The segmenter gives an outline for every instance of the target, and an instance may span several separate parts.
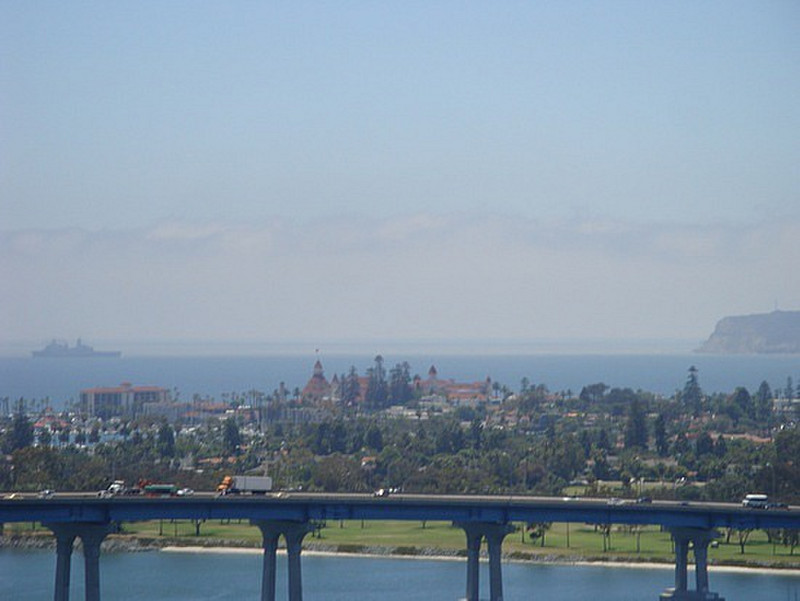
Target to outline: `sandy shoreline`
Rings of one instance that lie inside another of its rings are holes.
[[[241,546],[224,539],[213,540],[204,545],[193,545],[171,544],[171,540],[163,540],[112,535],[103,544],[103,552],[154,552],[220,554],[260,554],[264,551],[258,546]],[[326,545],[312,546],[303,548],[303,555],[356,558],[383,558],[409,560],[453,561],[462,562],[467,560],[458,550],[445,550],[430,548],[415,549],[412,553],[397,552],[394,547],[376,546],[367,546],[356,549],[344,549]],[[633,561],[611,557],[605,559],[555,555],[533,555],[520,557],[512,554],[503,557],[504,563],[551,565],[670,570],[674,569],[672,562]],[[725,572],[771,574],[780,574],[800,577],[800,566],[740,565],[709,565],[710,571]],[[52,536],[37,534],[25,536],[0,536],[0,549],[52,549],[56,545]],[[277,553],[285,553],[285,549],[279,549]],[[79,540],[75,545],[80,546]]]
[[[542,560],[509,558],[503,562],[526,564],[620,568],[674,570],[674,565],[666,563],[615,561],[561,560],[550,558]],[[421,560],[466,562],[466,557],[450,555],[406,555],[386,553],[363,553],[328,551],[309,549],[303,549],[303,555],[309,556],[363,558],[385,558],[401,560]],[[196,546],[166,546],[159,549],[160,552],[177,553],[208,553],[260,555],[263,551],[257,548],[208,547]],[[745,566],[709,565],[709,571],[714,572],[774,574],[791,575],[800,577],[800,568],[749,567]],[[285,549],[279,549],[278,554],[285,554]],[[480,561],[487,561],[485,557]]]

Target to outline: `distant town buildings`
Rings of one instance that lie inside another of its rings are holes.
[[[413,392],[418,398],[448,403],[452,405],[469,404],[475,404],[488,401],[493,393],[493,384],[491,378],[487,377],[484,381],[472,382],[458,382],[452,379],[439,379],[436,367],[432,365],[428,371],[427,378],[423,379],[418,375],[413,378],[411,385]],[[317,360],[314,365],[312,375],[302,390],[301,395],[302,400],[313,403],[326,402],[340,402],[344,395],[342,389],[344,381],[336,374],[330,382],[325,376],[321,361]],[[358,390],[356,397],[357,405],[364,402],[369,381],[369,377],[359,376],[356,379]],[[345,380],[350,376],[344,376]]]
[[[108,419],[116,417],[134,418],[147,416],[164,418],[170,422],[199,423],[213,417],[219,418],[232,414],[262,422],[295,424],[320,421],[330,416],[335,406],[348,397],[348,406],[360,406],[365,404],[370,377],[356,375],[354,369],[350,374],[336,375],[329,381],[325,375],[321,360],[315,360],[311,376],[303,388],[291,398],[283,385],[273,398],[267,397],[254,403],[252,398],[233,407],[229,403],[195,397],[191,402],[172,400],[169,389],[156,386],[135,386],[126,381],[116,387],[96,387],[80,391],[80,407],[83,414],[90,418]],[[419,407],[447,410],[462,405],[474,405],[490,402],[495,392],[491,378],[475,382],[461,382],[440,378],[436,367],[432,365],[424,379],[417,375],[408,383]],[[345,394],[345,387],[351,387]]]

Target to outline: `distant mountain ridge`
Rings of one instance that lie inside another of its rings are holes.
[[[697,351],[703,353],[738,354],[800,353],[800,311],[781,311],[777,310],[770,313],[725,317],[718,322],[714,331]]]

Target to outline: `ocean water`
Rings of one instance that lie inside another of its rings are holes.
[[[146,552],[142,553],[109,553],[101,555],[101,593],[104,601],[130,601],[157,598],[162,601],[235,601],[260,598],[261,557],[257,554],[170,552]],[[302,560],[304,600],[311,601],[454,601],[465,598],[466,562],[407,559],[304,555]],[[626,567],[546,565],[507,563],[503,565],[504,598],[508,601],[581,601],[599,596],[617,601],[655,601],[663,590],[673,584],[673,570],[666,568],[630,568]],[[0,550],[0,599],[20,601],[39,601],[52,598],[56,554],[51,551]],[[710,574],[711,589],[730,601],[797,601],[800,595],[800,577],[799,573],[721,572],[712,570]],[[70,599],[83,599],[83,557],[77,552],[73,555]],[[278,555],[277,600],[286,600],[286,557]],[[488,598],[488,566],[481,564],[481,599]]]
[[[408,361],[412,373],[425,377],[433,364],[440,378],[461,381],[482,381],[488,378],[517,391],[522,379],[527,377],[531,384],[545,384],[551,391],[570,390],[578,393],[584,385],[601,382],[613,387],[627,387],[668,395],[683,387],[691,364],[698,368],[701,388],[707,392],[731,392],[738,386],[745,386],[753,393],[764,380],[774,389],[785,387],[788,377],[800,384],[800,355],[781,355],[725,356],[690,354],[607,354],[443,355],[384,355],[384,365],[389,369],[399,362]],[[283,381],[289,390],[304,386],[311,374],[316,357],[313,353],[308,355],[197,357],[123,357],[119,359],[62,359],[0,358],[0,398],[50,399],[58,409],[71,399],[78,399],[81,389],[99,386],[116,386],[123,382],[168,388],[185,401],[196,394],[220,399],[223,394],[244,393],[252,389],[271,394]],[[352,365],[363,375],[372,364],[373,355],[344,355],[320,356],[327,377],[348,372]]]

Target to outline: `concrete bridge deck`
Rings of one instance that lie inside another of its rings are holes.
[[[103,523],[160,519],[270,519],[299,521],[335,519],[393,520],[433,520],[463,522],[564,522],[662,525],[667,527],[720,528],[800,528],[800,506],[781,509],[753,509],[730,503],[682,503],[667,501],[647,503],[604,499],[474,495],[425,495],[397,494],[382,498],[366,494],[335,494],[277,492],[264,495],[218,496],[213,493],[199,493],[185,497],[156,497],[133,495],[99,498],[96,494],[62,493],[43,499],[32,493],[0,493],[0,522],[38,521],[52,523],[85,522]]]

